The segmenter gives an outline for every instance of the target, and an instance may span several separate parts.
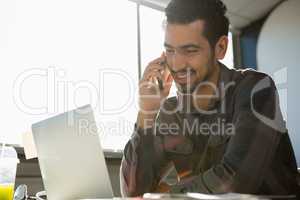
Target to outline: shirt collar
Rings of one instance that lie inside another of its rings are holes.
[[[226,66],[223,64],[219,62],[220,72],[219,71],[218,89],[219,93],[218,98],[213,101],[211,106],[211,109],[215,109],[219,104],[225,97],[224,87],[225,89],[226,87],[226,86],[231,80],[232,73],[232,69],[230,69]],[[183,94],[177,93],[177,101],[180,107],[179,108],[179,112],[184,113],[199,114],[199,110],[194,107],[191,102],[191,94]]]

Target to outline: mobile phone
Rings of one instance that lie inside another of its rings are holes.
[[[159,78],[157,78],[158,86],[159,84],[159,89],[162,90],[164,89],[163,80],[162,80]],[[163,61],[158,64],[161,65],[165,67],[166,61]]]
[[[160,91],[161,90],[163,90],[164,89],[163,82],[160,78],[157,78],[158,83]]]

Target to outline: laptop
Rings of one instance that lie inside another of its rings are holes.
[[[104,156],[100,142],[99,136],[92,109],[90,105],[88,105],[59,115],[37,123],[32,125],[32,130],[35,143],[44,186],[47,194],[47,199],[52,200],[85,199],[102,198],[113,198],[113,192]]]

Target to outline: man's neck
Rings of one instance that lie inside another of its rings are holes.
[[[205,110],[203,111],[209,110],[213,107],[216,101],[219,97],[218,90],[218,85],[220,74],[220,63],[216,62],[213,69],[210,74],[207,78],[205,82],[200,83],[200,86],[196,88],[194,92],[193,93],[193,104],[196,109],[200,111],[201,110]]]

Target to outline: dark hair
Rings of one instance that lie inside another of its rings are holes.
[[[211,46],[214,48],[219,38],[224,35],[228,36],[229,26],[229,20],[225,15],[227,10],[226,6],[223,4],[221,0],[172,0],[168,5],[165,11],[168,23],[175,24],[188,24],[193,22],[199,19],[205,21],[204,35],[208,40]]]

